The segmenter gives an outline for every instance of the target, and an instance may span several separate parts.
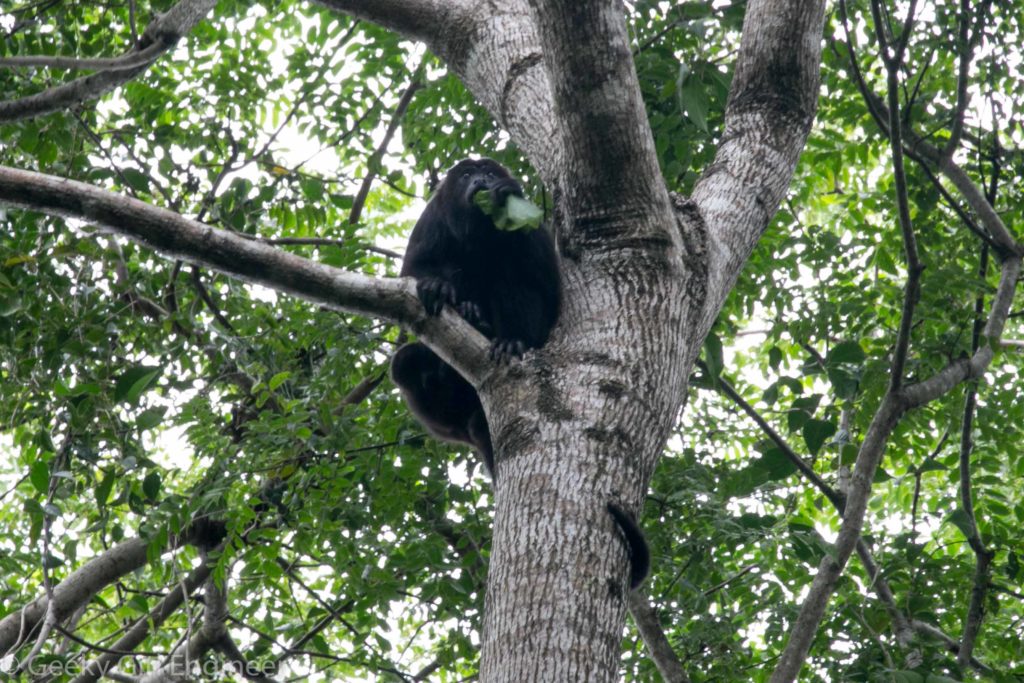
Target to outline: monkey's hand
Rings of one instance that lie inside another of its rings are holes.
[[[495,339],[492,343],[489,355],[493,361],[507,364],[513,358],[521,357],[525,352],[527,347],[523,341],[518,339]]]
[[[433,277],[423,277],[417,279],[416,284],[417,294],[427,313],[433,316],[439,315],[445,304],[456,306],[456,290],[451,283],[441,278]]]
[[[511,179],[499,179],[490,189],[490,193],[492,202],[495,207],[500,207],[505,205],[507,198],[511,195],[522,196],[522,192],[516,182]]]

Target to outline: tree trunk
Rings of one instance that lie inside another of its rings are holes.
[[[610,501],[632,512],[639,511],[655,462],[679,407],[694,342],[686,336],[687,304],[684,285],[693,275],[684,270],[678,248],[654,248],[624,267],[615,258],[584,268],[567,260],[563,266],[567,303],[551,343],[526,360],[525,367],[494,378],[482,388],[498,450],[495,487],[496,508],[484,630],[482,681],[615,681],[628,587],[627,547],[606,506]],[[531,382],[510,376],[525,371]]]

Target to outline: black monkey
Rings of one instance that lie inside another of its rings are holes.
[[[491,357],[502,361],[543,345],[558,316],[561,292],[558,263],[553,241],[545,229],[500,231],[472,200],[476,192],[490,192],[493,206],[502,206],[509,195],[523,196],[520,184],[499,164],[491,159],[467,160],[458,162],[447,174],[413,229],[400,275],[416,277],[418,295],[428,314],[437,315],[446,303],[492,341]],[[483,409],[473,387],[426,346],[415,342],[401,347],[392,360],[391,375],[414,414],[432,434],[444,440],[468,443],[480,453],[488,470],[493,474],[493,450]]]
[[[553,240],[545,229],[502,231],[472,200],[477,192],[490,192],[492,206],[502,206],[510,194],[522,197],[522,186],[496,161],[485,159],[459,161],[446,175],[414,227],[405,255],[401,275],[416,277],[417,293],[428,315],[437,315],[447,303],[492,342],[491,357],[501,362],[544,344],[558,317],[561,298],[560,272]],[[391,362],[391,378],[401,391],[413,415],[439,439],[469,444],[479,452],[489,473],[494,474],[493,448],[484,412],[475,388],[422,343],[409,343],[398,350]],[[622,530],[629,546],[632,566],[631,587],[637,587],[647,573],[649,554],[644,537],[633,519],[611,503],[607,508]]]

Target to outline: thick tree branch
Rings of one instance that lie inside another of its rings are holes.
[[[139,537],[119,544],[88,561],[53,588],[53,607],[58,623],[88,603],[97,593],[123,576],[140,568],[146,564],[150,541]],[[50,600],[44,594],[21,609],[11,613],[0,621],[0,653],[7,653],[21,645],[36,628],[50,606]],[[198,525],[192,525],[181,534],[173,536],[163,551],[167,553],[193,541],[203,531]]]
[[[617,0],[597,2],[578,2],[574,0],[530,0],[539,32],[544,62],[549,78],[564,156],[564,177],[560,185],[570,221],[578,220],[586,230],[588,219],[595,219],[591,228],[605,234],[611,221],[636,222],[635,217],[649,215],[660,220],[662,231],[667,226],[668,198],[661,175],[630,49],[622,4]]]
[[[121,543],[86,563],[54,588],[54,608],[58,621],[63,621],[79,607],[87,602],[98,592],[118,578],[146,564],[148,541],[141,539],[133,539]],[[49,601],[45,596],[41,596],[21,609],[11,613],[0,622],[0,652],[8,652],[18,645],[19,633],[23,639],[36,628],[48,609]]]
[[[705,170],[692,195],[710,231],[709,299],[699,333],[705,335],[744,264],[785,194],[816,113],[825,2],[821,0],[752,0],[747,6],[740,51],[725,113],[725,129],[714,162]]]
[[[154,43],[141,50],[132,50],[117,58],[78,58],[54,56],[16,56],[0,58],[0,67],[19,68],[36,67],[77,70],[114,71],[122,71],[147,66],[168,49],[166,45]]]
[[[472,4],[466,0],[314,0],[318,4],[382,26],[411,39],[423,42],[430,46],[444,39],[444,34],[467,17]]]
[[[93,223],[103,229],[126,237],[166,256],[194,263],[245,281],[270,287],[331,309],[391,320],[408,327],[471,381],[481,382],[486,370],[496,368],[488,359],[489,346],[483,336],[450,309],[438,317],[427,316],[414,293],[412,280],[379,279],[336,269],[198,222],[171,211],[71,180],[0,166],[0,203]]]
[[[96,73],[24,98],[0,102],[0,122],[16,120],[68,109],[74,106],[97,98],[137,76],[163,53],[171,49],[181,37],[188,34],[216,5],[216,0],[180,0],[177,4],[150,24],[142,36],[139,47],[123,55],[120,67]]]

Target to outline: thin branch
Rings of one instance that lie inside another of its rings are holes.
[[[124,56],[126,67],[103,71],[46,90],[23,98],[0,102],[0,122],[12,121],[70,109],[84,102],[93,100],[130,80],[143,71],[159,56],[173,47],[181,37],[188,34],[216,5],[216,0],[180,0],[177,4],[154,20],[146,29],[140,42],[141,49],[135,48]]]
[[[371,155],[367,161],[367,173],[354,200],[348,219],[349,224],[355,224],[359,222],[363,208],[373,182],[381,166],[385,152],[399,126],[403,117],[415,94],[422,86],[421,75],[427,60],[423,60],[414,72],[412,79],[400,99],[380,143]]]
[[[972,498],[971,467],[970,459],[973,448],[972,434],[977,392],[977,380],[967,383],[962,424],[959,460],[960,493],[961,507],[965,519],[967,540],[975,556],[975,571],[968,609],[964,622],[960,648],[957,657],[957,664],[963,671],[967,668],[984,616],[984,604],[991,581],[990,568],[995,553],[985,547],[978,527]],[[984,296],[980,292],[975,301],[975,317],[972,335],[972,351],[976,353],[980,345],[983,320]],[[979,267],[979,280],[984,281],[987,274],[988,250],[983,247]]]
[[[628,594],[628,610],[649,654],[654,662],[665,683],[689,683],[689,678],[682,667],[682,663],[672,647],[661,625],[657,611],[651,604],[642,590],[633,590]]]
[[[921,481],[924,471],[924,467],[934,460],[940,453],[949,437],[949,428],[948,425],[938,443],[931,453],[913,470],[915,485],[912,499],[911,518],[911,532],[916,537],[917,513],[919,502],[921,485]]]
[[[970,21],[970,14],[971,0],[961,0],[960,7],[960,15],[958,19],[959,28],[957,37],[959,58],[956,99],[951,135],[942,152],[943,156],[951,156],[959,146],[963,132],[966,109],[969,101],[969,70],[972,54],[968,33]]]
[[[916,632],[936,639],[942,642],[948,652],[958,655],[960,648],[960,644],[954,639],[943,633],[935,627],[925,622],[917,620],[912,620],[912,626]],[[988,674],[992,674],[993,670],[973,656],[969,659],[971,667],[980,672]]]
[[[140,50],[133,49],[119,57],[113,58],[79,58],[55,56],[16,56],[0,58],[0,67],[19,68],[40,67],[44,68],[76,70],[113,71],[123,71],[148,66],[167,50],[167,47],[159,44],[152,44]]]
[[[93,683],[97,681],[127,656],[155,630],[161,626],[210,575],[212,569],[205,561],[174,587],[160,603],[146,615],[138,619],[124,635],[109,648],[103,649],[103,653],[84,667],[72,683]]]
[[[721,590],[730,584],[746,575],[758,567],[756,564],[752,564],[745,567],[733,575],[727,578],[715,585],[703,591],[703,596],[708,597]]]
[[[902,128],[899,118],[899,74],[916,4],[915,0],[911,0],[908,16],[897,48],[891,56],[886,57],[884,30],[878,19],[880,0],[871,0],[872,12],[875,17],[876,37],[883,48],[881,51],[887,72],[887,92],[889,115],[888,122],[899,224],[903,239],[904,250],[907,261],[908,275],[904,290],[903,308],[893,358],[890,377],[890,392],[898,391],[902,384],[913,322],[913,315],[920,293],[920,279],[923,267],[919,259],[916,240],[911,219],[903,155]]]
[[[914,20],[915,20],[917,0],[910,0],[910,2],[897,45],[896,51],[893,57],[895,63],[902,65],[903,59],[912,33]]]
[[[191,280],[197,292],[209,311],[214,317],[225,329],[233,334],[237,334],[235,328],[225,316],[202,281],[201,272],[199,268],[193,267],[190,274]]]
[[[843,495],[836,491],[819,476],[789,445],[786,441],[735,389],[724,377],[719,376],[718,385],[723,393],[746,413],[771,440],[782,453],[797,469],[806,478],[834,505],[837,510],[841,513],[845,505],[845,501]],[[698,365],[707,373],[709,368],[702,361],[698,360]]]

